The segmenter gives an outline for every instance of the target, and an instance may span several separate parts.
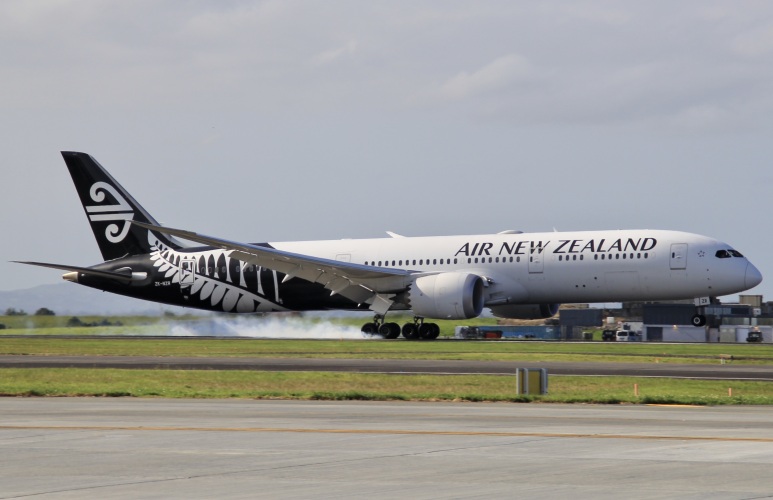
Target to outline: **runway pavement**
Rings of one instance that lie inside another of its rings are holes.
[[[740,499],[773,497],[773,407],[671,407],[513,404],[125,399],[97,398],[0,398],[0,498],[82,499],[87,498],[400,498],[423,499],[450,498],[621,498]]]
[[[439,360],[293,358],[188,357],[108,356],[36,356],[0,355],[0,367],[38,368],[47,367],[114,368],[137,369],[237,370],[294,371],[338,371],[372,373],[407,373],[462,374],[514,374],[516,368],[547,368],[551,375],[625,376],[773,381],[773,365],[760,365],[720,364],[719,359],[713,364],[627,363],[584,362],[515,362],[493,361]]]

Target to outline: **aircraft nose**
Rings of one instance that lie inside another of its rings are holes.
[[[752,288],[756,286],[762,282],[762,276],[760,272],[753,264],[749,263],[747,266],[745,276],[745,285],[747,288]]]

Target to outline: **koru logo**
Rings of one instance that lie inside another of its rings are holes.
[[[97,205],[87,206],[86,210],[89,215],[89,220],[93,222],[112,221],[122,221],[124,225],[120,228],[118,224],[110,224],[106,227],[105,234],[106,238],[112,243],[120,243],[126,236],[130,228],[134,215],[131,207],[120,193],[112,186],[104,182],[96,182],[91,187],[89,192],[91,200],[97,203],[103,203],[106,199],[106,193],[108,193],[116,200],[117,204],[111,205]]]

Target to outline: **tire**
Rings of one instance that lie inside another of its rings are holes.
[[[696,314],[691,319],[692,326],[699,327],[705,326],[706,322],[706,318],[704,315]]]
[[[377,324],[370,322],[372,323],[366,323],[361,329],[362,333],[366,334],[373,335],[377,334],[378,332],[376,325]]]
[[[440,334],[440,330],[438,325],[434,323],[424,323],[419,330],[419,335],[421,339],[428,340],[433,340],[437,338]]]
[[[400,326],[396,323],[385,323],[380,326],[379,333],[386,339],[395,339],[399,337],[400,333]]]
[[[402,328],[402,336],[406,339],[410,340],[414,340],[419,338],[419,330],[414,323],[406,323]]]

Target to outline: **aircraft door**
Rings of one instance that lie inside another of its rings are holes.
[[[671,245],[670,266],[671,270],[679,270],[686,269],[687,259],[687,253],[688,245],[685,243],[676,243]]]
[[[532,249],[529,258],[529,262],[528,266],[529,270],[529,273],[542,273],[544,268],[544,264],[542,252],[536,249]]]
[[[191,289],[195,279],[195,271],[196,263],[195,258],[187,257],[181,260],[180,265],[180,286],[181,292],[186,299],[190,296]]]

